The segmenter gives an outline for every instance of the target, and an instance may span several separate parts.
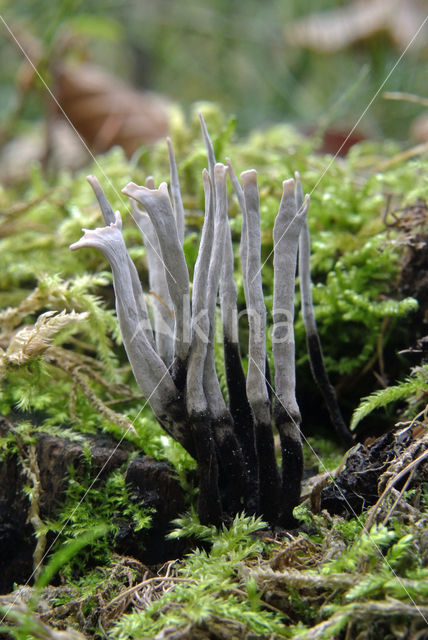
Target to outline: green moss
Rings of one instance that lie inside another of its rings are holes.
[[[61,568],[61,573],[69,578],[73,575],[81,576],[90,568],[110,562],[114,547],[114,537],[118,534],[121,525],[131,526],[134,532],[139,532],[150,528],[152,510],[148,509],[132,500],[125,482],[123,470],[113,471],[105,480],[101,480],[92,472],[91,455],[88,450],[85,459],[85,470],[82,478],[81,470],[77,473],[73,466],[68,469],[67,487],[65,497],[55,520],[45,523],[42,533],[55,532],[54,551],[62,548],[64,544],[90,531],[94,528],[104,525],[104,535],[95,539],[81,551],[70,559],[66,566]],[[142,550],[144,536],[140,536]]]
[[[404,413],[405,417],[413,419],[419,410],[426,406],[426,398],[428,374],[428,365],[425,365],[413,368],[411,375],[404,380],[396,384],[374,392],[369,396],[362,399],[360,404],[354,412],[351,424],[351,429],[355,429],[359,422],[375,410],[384,408],[399,401],[404,401],[407,405],[407,409]]]
[[[248,629],[257,634],[277,634],[282,637],[288,635],[281,619],[281,615],[273,613],[261,607],[260,594],[252,581],[248,582],[243,590],[236,581],[236,569],[239,564],[262,552],[264,547],[262,542],[250,535],[266,525],[258,519],[237,516],[229,528],[224,527],[219,531],[212,527],[201,526],[193,515],[192,518],[179,521],[180,528],[174,532],[174,536],[185,535],[196,536],[211,544],[210,552],[200,549],[194,550],[181,565],[177,573],[177,583],[174,589],[142,611],[124,615],[116,626],[112,636],[118,640],[125,640],[129,638],[150,638],[165,628],[171,627],[177,629],[195,626],[205,626],[217,621],[226,626],[236,624]]]

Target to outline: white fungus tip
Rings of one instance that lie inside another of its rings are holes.
[[[214,169],[214,173],[215,177],[224,177],[226,173],[227,169],[227,168],[224,164],[220,163],[216,163]]]
[[[70,250],[73,251],[78,250],[78,249],[87,247],[91,248],[91,245],[88,245],[88,236],[89,236],[100,229],[93,230],[82,228],[83,236],[77,241],[73,243],[69,246]]]
[[[115,222],[110,223],[110,227],[115,226],[120,230],[122,229],[122,221],[121,216],[119,210],[116,210],[114,216],[115,214]]]
[[[122,188],[121,192],[130,197],[134,197],[136,192],[140,187],[133,182],[129,182],[124,188]]]
[[[204,184],[209,185],[210,188],[212,185],[211,177],[208,170],[204,168],[202,172],[202,175]]]
[[[240,174],[241,179],[244,185],[244,186],[252,184],[257,184],[257,172],[255,169],[251,169],[245,171]]]
[[[294,190],[295,182],[293,178],[282,181],[283,182],[283,191],[284,195],[293,195],[294,197]]]

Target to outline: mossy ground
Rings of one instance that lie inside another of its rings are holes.
[[[58,565],[60,585],[31,594],[24,589],[1,599],[8,621],[19,623],[8,631],[19,638],[50,637],[51,627],[71,627],[87,636],[183,638],[264,637],[342,638],[417,638],[427,617],[427,546],[422,486],[397,496],[391,491],[368,533],[364,529],[367,513],[346,520],[300,507],[297,512],[303,528],[294,532],[265,532],[261,523],[242,516],[222,531],[199,526],[192,515],[177,524],[178,535],[189,535],[195,546],[189,556],[161,567],[144,567],[138,560],[116,556],[111,529],[83,540],[87,555],[76,550]],[[137,450],[171,461],[191,496],[192,459],[162,432],[137,391],[121,345],[113,308],[111,280],[101,255],[90,251],[70,253],[67,246],[79,237],[81,227],[101,226],[101,219],[83,175],[96,172],[114,206],[126,214],[119,189],[130,179],[142,184],[149,173],[159,182],[168,176],[166,145],[160,144],[127,161],[118,148],[97,159],[97,164],[78,176],[61,173],[47,177],[35,166],[27,184],[0,191],[0,326],[0,412],[13,420],[14,428],[2,442],[2,455],[19,454],[28,465],[35,434],[43,431],[75,438],[102,430],[117,440],[124,438]],[[424,332],[421,312],[409,286],[404,300],[400,292],[400,275],[409,247],[426,239],[427,215],[403,229],[403,216],[426,199],[428,161],[417,156],[403,161],[397,143],[364,142],[353,147],[345,160],[317,154],[318,138],[304,138],[290,127],[275,127],[236,141],[233,123],[212,106],[205,113],[219,159],[230,156],[237,172],[254,166],[259,172],[262,224],[262,252],[265,299],[269,311],[272,300],[271,230],[280,197],[282,180],[299,170],[305,190],[311,193],[310,217],[315,310],[328,367],[347,420],[363,398],[378,390],[354,415],[354,424],[379,408],[360,424],[361,433],[373,434],[391,428],[398,418],[397,409],[407,409],[406,421],[416,418],[420,438],[425,438],[426,364],[411,372],[409,362],[396,352],[415,345]],[[314,473],[336,467],[341,456],[310,375],[297,296],[296,339],[298,392],[307,447],[307,468]],[[185,251],[191,272],[197,253],[203,201],[201,170],[205,164],[203,146],[194,120],[187,126],[180,119],[172,128],[188,223]],[[38,523],[35,532],[39,537],[61,525],[63,536],[54,553],[61,558],[66,540],[78,542],[83,532],[108,519],[105,509],[114,513],[132,510],[118,475],[110,481],[110,491],[96,496],[87,478],[87,510],[80,513],[84,521],[70,518],[70,499],[85,492],[70,473],[68,499],[58,514],[58,523]],[[148,278],[138,230],[125,218],[125,237],[144,284]],[[233,241],[239,241],[240,219],[236,203],[231,199]],[[134,509],[131,515],[142,528],[149,524],[145,514]],[[37,502],[37,478],[28,484],[29,501]],[[85,557],[94,552],[100,566],[90,568]],[[222,349],[216,349],[217,363],[222,381]],[[237,273],[239,300],[243,304],[242,281]],[[386,206],[397,215],[385,219]],[[246,330],[241,328],[244,355]],[[398,497],[390,517],[384,519]]]

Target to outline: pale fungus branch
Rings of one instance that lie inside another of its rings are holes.
[[[177,228],[178,235],[181,245],[183,245],[184,239],[184,209],[182,200],[177,168],[173,146],[170,137],[166,139],[168,148],[170,168],[170,185],[174,212]]]
[[[178,394],[165,365],[146,337],[146,333],[140,326],[149,319],[140,317],[134,295],[128,260],[128,255],[121,231],[121,221],[120,214],[116,212],[116,222],[106,227],[89,230],[84,230],[84,236],[77,242],[71,245],[72,250],[83,248],[97,248],[103,253],[109,262],[112,270],[116,302],[116,310],[124,344],[134,375],[144,395],[151,398],[151,405],[156,415],[160,418],[164,411],[164,399],[168,398],[169,403]]]
[[[131,207],[132,215],[141,233],[146,252],[148,266],[150,291],[153,295],[153,301],[154,331],[157,350],[164,363],[169,367],[173,360],[173,349],[174,319],[173,306],[168,287],[165,268],[161,255],[161,251],[157,235],[148,214],[140,209],[135,200],[131,199]]]
[[[331,422],[338,435],[346,446],[353,446],[353,437],[343,418],[337,399],[335,390],[331,383],[325,366],[321,344],[317,328],[313,304],[310,264],[311,247],[308,223],[306,218],[299,236],[299,274],[302,314],[305,326],[307,346],[312,374],[322,394],[328,410]],[[299,211],[304,205],[304,197],[299,173],[296,172],[296,206]]]
[[[184,374],[190,343],[189,327],[190,311],[189,276],[182,247],[179,238],[176,220],[168,192],[167,183],[161,183],[158,189],[150,189],[146,187],[137,185],[131,182],[121,192],[136,200],[147,211],[158,238],[162,259],[165,266],[166,278],[170,297],[173,302],[175,317],[173,377],[179,387],[183,387],[185,378]]]
[[[141,319],[142,330],[145,331],[147,339],[154,348],[154,340],[149,320],[144,296],[140,280],[135,266],[128,253],[127,257],[129,270],[131,278],[133,292],[138,314]],[[90,174],[87,179],[93,190],[96,197],[102,213],[104,221],[107,226],[116,222],[116,216],[97,178]]]
[[[275,384],[276,396],[274,406],[274,421],[280,437],[282,458],[282,483],[281,506],[282,519],[285,524],[291,513],[292,507],[299,498],[299,486],[303,471],[303,461],[300,431],[300,414],[295,395],[295,350],[293,324],[294,318],[294,296],[297,259],[298,239],[309,205],[309,199],[307,195],[304,206],[297,211],[294,180],[283,181],[283,194],[273,231],[274,247],[274,276],[272,348],[275,368]]]

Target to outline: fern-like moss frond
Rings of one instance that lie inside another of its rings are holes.
[[[417,404],[428,392],[428,365],[414,368],[412,374],[403,381],[395,385],[382,389],[376,391],[370,395],[362,399],[361,403],[354,412],[350,426],[351,430],[355,429],[358,424],[368,415],[377,409],[383,408],[392,403],[403,400],[408,403]]]

